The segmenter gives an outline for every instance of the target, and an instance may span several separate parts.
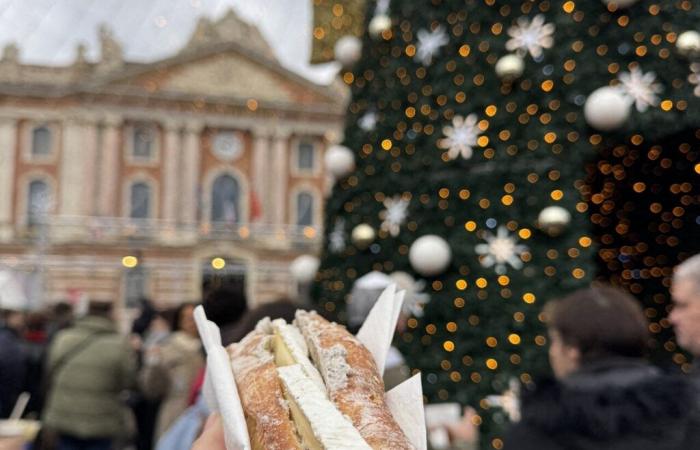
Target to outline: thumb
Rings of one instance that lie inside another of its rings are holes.
[[[223,423],[219,414],[218,413],[214,413],[209,416],[204,426],[202,433],[193,446],[191,450],[226,450],[224,436]]]

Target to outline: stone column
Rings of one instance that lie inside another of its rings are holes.
[[[163,123],[165,132],[163,150],[163,185],[161,198],[163,199],[163,219],[169,223],[175,223],[178,219],[178,189],[181,183],[179,175],[180,171],[181,141],[181,129],[178,123],[171,121],[167,121]]]
[[[276,131],[273,138],[271,163],[272,167],[272,172],[269,185],[271,194],[270,222],[278,226],[286,225],[287,202],[288,188],[287,190],[288,178],[289,154],[289,131],[281,129]]]
[[[15,164],[17,145],[17,121],[13,119],[2,119],[0,122],[0,242],[11,238],[12,230],[12,223],[14,204],[15,168]]]
[[[79,118],[71,117],[63,121],[62,125],[63,129],[62,136],[62,157],[60,163],[59,191],[58,206],[57,210],[59,215],[68,216],[78,216],[84,213],[82,208],[83,198],[83,183],[86,181],[84,175],[84,149],[85,143],[84,128]]]
[[[196,226],[198,219],[198,211],[200,196],[200,176],[201,158],[200,135],[203,128],[203,124],[196,122],[194,123],[188,122],[185,126],[183,141],[182,163],[181,168],[179,200],[180,221],[187,226]]]
[[[270,145],[270,130],[263,128],[257,128],[253,130],[253,141],[252,156],[253,176],[251,182],[251,186],[254,190],[260,203],[262,211],[262,217],[258,220],[262,223],[269,223],[272,209],[269,187],[269,183],[272,178],[271,171],[274,164],[268,153]]]
[[[80,210],[80,215],[93,216],[96,212],[96,206],[98,202],[98,194],[97,187],[98,179],[97,177],[100,171],[98,153],[98,139],[99,135],[97,122],[90,120],[83,120],[80,126],[82,134],[82,152],[83,156],[82,161],[82,192]]]
[[[119,180],[121,148],[120,143],[121,126],[122,122],[120,117],[108,117],[103,123],[101,146],[101,162],[99,172],[99,182],[98,214],[101,216],[108,216],[112,217],[119,216],[120,212],[118,207],[119,191]]]

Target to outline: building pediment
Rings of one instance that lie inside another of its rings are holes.
[[[164,60],[113,76],[102,85],[105,89],[124,89],[143,91],[144,94],[157,96],[159,93],[239,99],[253,99],[264,102],[304,104],[335,103],[335,96],[328,88],[316,85],[283,68],[275,61],[251,53],[233,43],[215,45],[207,49],[202,48]]]

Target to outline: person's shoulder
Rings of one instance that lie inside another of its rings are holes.
[[[553,439],[537,428],[522,422],[512,424],[504,436],[503,445],[503,450],[563,450]]]

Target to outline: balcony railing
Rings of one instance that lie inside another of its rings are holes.
[[[250,223],[246,224],[201,222],[189,224],[155,219],[136,219],[113,217],[75,216],[65,216],[47,216],[43,222],[32,226],[20,225],[5,226],[4,232],[0,234],[0,241],[17,243],[42,242],[49,245],[75,243],[114,244],[140,242],[158,245],[175,246],[189,246],[204,242],[221,241],[250,242],[257,245],[275,248],[293,248],[314,247],[321,244],[322,235],[320,227],[302,226],[283,224]]]

